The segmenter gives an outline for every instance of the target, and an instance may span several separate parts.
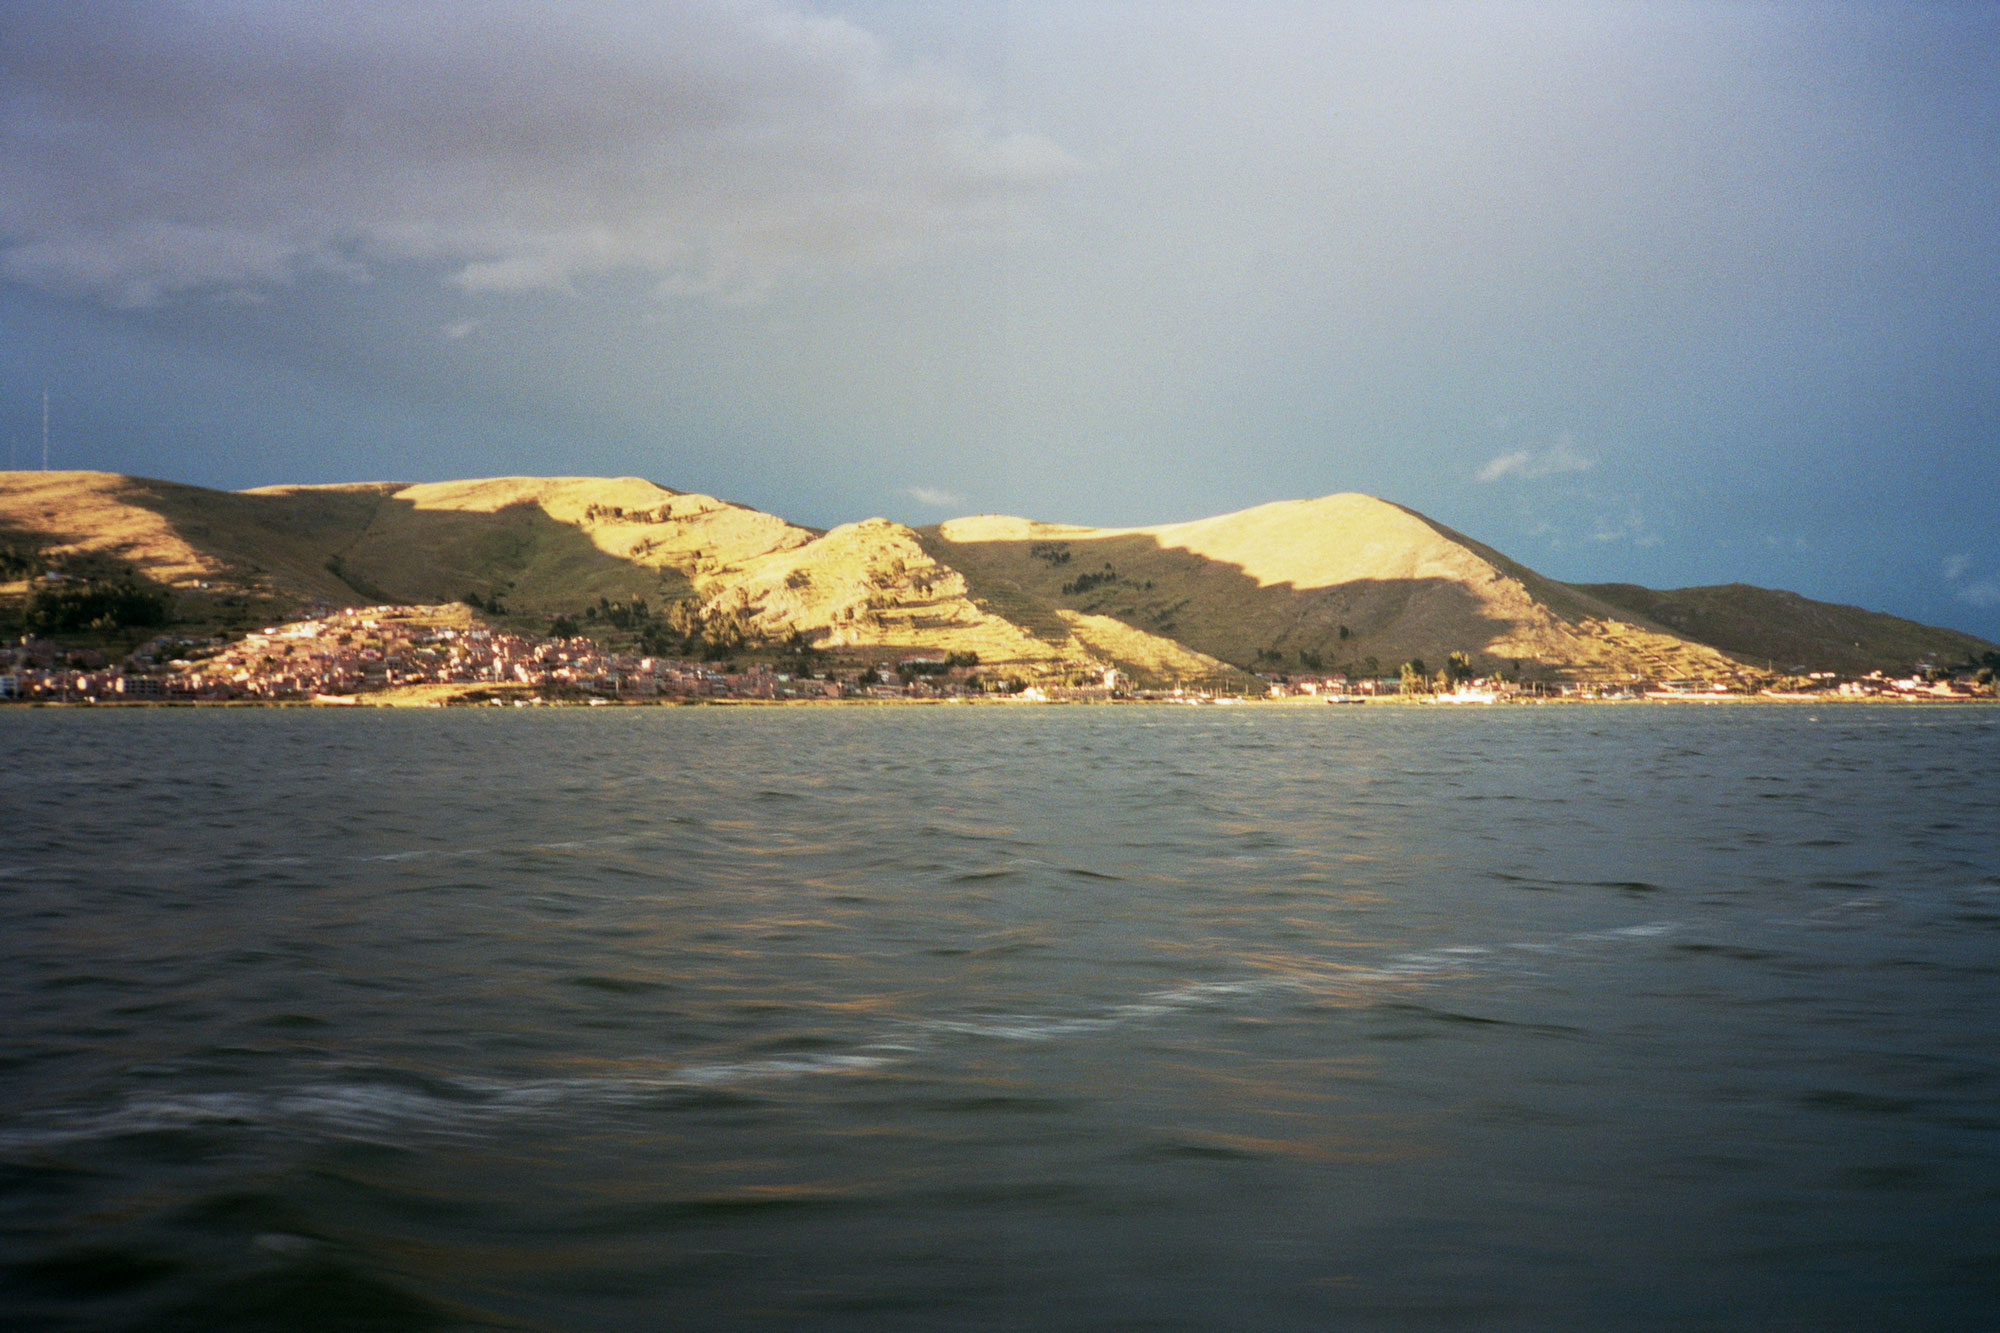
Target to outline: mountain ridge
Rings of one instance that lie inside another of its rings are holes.
[[[1455,654],[1483,675],[1617,678],[1719,677],[1777,666],[1907,668],[1914,656],[1975,655],[1993,647],[1972,636],[1748,585],[1660,592],[1628,584],[1563,584],[1406,506],[1355,493],[1279,501],[1187,522],[1102,529],[1002,515],[975,515],[917,528],[875,517],[819,531],[743,505],[630,477],[497,477],[438,482],[277,485],[228,492],[114,473],[0,473],[0,544],[86,577],[134,576],[173,590],[189,616],[227,604],[263,609],[288,599],[346,605],[467,599],[520,620],[595,615],[595,607],[676,608],[682,628],[727,624],[740,645],[784,643],[863,660],[964,654],[1040,676],[1115,667],[1142,679],[1241,679],[1244,672],[1386,674],[1415,659],[1433,671]]]

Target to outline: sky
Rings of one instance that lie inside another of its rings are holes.
[[[1405,504],[1558,579],[1679,586],[1745,581],[2000,637],[2000,4],[1194,2],[1190,0],[673,0],[352,0],[337,6],[239,0],[12,0],[0,9],[0,432],[10,465],[40,467],[46,390],[50,462],[218,486],[505,475],[637,475],[824,527],[877,514],[915,525],[982,511],[1107,526],[1174,522],[1278,500],[1357,490]]]

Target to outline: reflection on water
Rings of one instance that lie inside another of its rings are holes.
[[[1444,717],[1408,710],[678,710],[413,714],[8,712],[0,983],[0,1311],[24,1326],[71,1327],[1458,1327],[1974,1327],[2000,1313],[2000,1078],[2000,829],[1979,783],[2000,750],[2000,713],[1856,708],[1519,710]]]

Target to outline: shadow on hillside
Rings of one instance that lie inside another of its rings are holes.
[[[1974,636],[1852,606],[1815,601],[1795,593],[1740,584],[1660,590],[1620,583],[1576,585],[1583,591],[1628,612],[1773,670],[1800,668],[1859,675],[1875,669],[1897,674],[1912,670],[1926,658],[1951,665],[1995,648]]]
[[[1479,667],[1512,666],[1494,647],[1523,628],[1481,601],[1477,590],[1446,578],[1359,579],[1324,587],[1261,584],[1241,566],[1163,544],[1149,534],[954,543],[932,533],[922,537],[929,552],[964,575],[974,596],[1002,617],[1053,644],[1068,641],[1070,630],[1057,609],[1100,615],[1238,666],[1271,670],[1374,670],[1390,675],[1407,658],[1421,658],[1434,670],[1454,651],[1468,652]],[[389,484],[252,494],[221,492],[132,478],[119,498],[162,516],[190,545],[230,565],[245,588],[345,603],[458,601],[470,594],[499,598],[511,612],[539,615],[575,611],[605,598],[663,603],[690,591],[684,576],[602,551],[586,530],[524,501],[493,511],[420,509]],[[879,643],[856,646],[872,656],[894,652],[893,631]]]
[[[1162,544],[1151,534],[959,543],[927,534],[934,556],[964,573],[974,594],[998,606],[1022,602],[1107,616],[1242,667],[1298,671],[1317,661],[1328,671],[1377,659],[1377,669],[1391,675],[1401,661],[1417,657],[1436,670],[1453,651],[1468,652],[1479,665],[1495,667],[1515,661],[1495,654],[1492,646],[1519,629],[1512,621],[1494,617],[1466,585],[1442,578],[1360,579],[1323,587],[1260,583],[1239,565]]]
[[[161,515],[192,545],[230,564],[251,582],[350,604],[385,602],[439,603],[498,593],[516,610],[540,613],[575,609],[606,595],[613,598],[677,596],[686,583],[679,575],[604,552],[580,527],[553,518],[531,501],[487,512],[421,508],[392,494],[393,485],[257,494],[218,492],[148,480],[133,480],[120,497]]]

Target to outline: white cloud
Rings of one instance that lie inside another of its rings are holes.
[[[1947,556],[1941,564],[1944,579],[1957,585],[1953,593],[1957,600],[1982,608],[2000,607],[2000,575],[1985,574],[1960,583],[1974,567],[1975,561],[1970,554],[1960,553]]]
[[[629,270],[667,293],[750,298],[803,271],[889,262],[997,233],[1010,197],[1076,170],[1077,162],[1052,142],[995,121],[975,90],[939,73],[895,66],[872,35],[846,20],[811,16],[770,0],[682,0],[659,6],[616,0],[417,0],[309,6],[241,0],[203,5],[136,0],[108,7],[20,3],[0,8],[0,274],[19,282],[95,293],[122,305],[145,305],[194,287],[281,284],[311,270],[364,274],[387,261],[441,263],[468,292],[568,287],[582,277]]]
[[[1628,543],[1642,548],[1660,545],[1660,537],[1647,523],[1643,515],[1635,509],[1617,517],[1601,515],[1594,519],[1587,535],[1590,541],[1600,543]]]
[[[1944,579],[1955,584],[1953,595],[1958,600],[1980,608],[2000,607],[2000,574],[1986,573],[1967,579],[1967,575],[1973,570],[1975,562],[1969,554],[1956,554],[1946,558],[1943,563]]]
[[[1524,449],[1511,451],[1491,459],[1477,471],[1477,480],[1488,483],[1510,476],[1526,479],[1560,474],[1586,472],[1596,467],[1596,460],[1576,452],[1574,434],[1565,431],[1547,449],[1537,452]]]
[[[451,341],[461,341],[468,337],[480,327],[483,321],[478,318],[462,318],[446,325],[442,331],[445,338]]]
[[[962,506],[965,502],[963,497],[945,490],[923,486],[911,486],[904,489],[904,494],[924,505],[942,509]]]
[[[2000,577],[1987,576],[1969,583],[1958,589],[1956,595],[1958,599],[1976,607],[1985,608],[2000,607]]]
[[[1530,462],[1532,455],[1527,450],[1518,450],[1493,458],[1478,470],[1477,477],[1482,482],[1492,482],[1504,476],[1521,471]]]

